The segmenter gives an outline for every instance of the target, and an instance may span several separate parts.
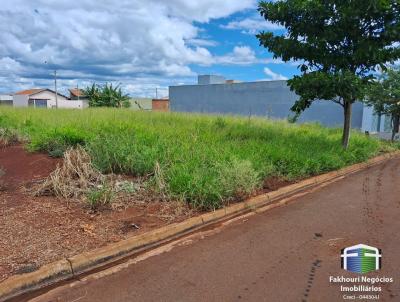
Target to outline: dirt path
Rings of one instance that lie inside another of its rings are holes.
[[[170,251],[133,264],[120,266],[55,289],[33,300],[37,302],[54,301],[236,301],[270,301],[274,302],[299,301],[344,301],[338,284],[329,284],[329,276],[352,276],[356,275],[340,269],[340,249],[352,245],[362,243],[382,248],[382,270],[367,275],[394,277],[394,283],[383,285],[379,301],[400,301],[400,170],[400,159],[391,161],[359,173],[298,198],[295,203],[237,221],[210,236],[206,236],[195,243],[190,240]]]

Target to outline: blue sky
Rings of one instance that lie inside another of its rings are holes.
[[[236,46],[247,47],[253,51],[257,60],[248,64],[239,65],[231,64],[218,64],[211,66],[193,66],[193,70],[197,73],[203,74],[204,73],[221,74],[230,79],[235,79],[243,81],[257,81],[263,79],[273,80],[274,78],[265,73],[265,68],[269,68],[273,73],[276,73],[276,77],[289,78],[293,76],[293,74],[297,74],[297,67],[293,64],[280,62],[276,60],[277,63],[273,63],[273,54],[268,52],[266,49],[259,45],[259,41],[255,36],[260,30],[251,28],[245,25],[247,20],[254,20],[254,25],[258,24],[267,23],[258,14],[255,8],[250,8],[234,14],[228,17],[214,20],[207,23],[198,25],[204,32],[205,37],[216,42],[216,46],[208,49],[215,55],[222,56],[230,51]],[[282,34],[285,30],[266,27],[264,30],[275,32],[277,34]]]
[[[154,96],[156,87],[162,94],[167,95],[169,85],[192,84],[196,82],[197,74],[218,74],[230,79],[245,81],[272,80],[289,78],[298,72],[295,64],[272,59],[272,55],[259,45],[255,35],[260,29],[282,34],[284,30],[275,24],[269,24],[258,15],[256,0],[205,0],[201,1],[185,0],[121,0],[117,2],[109,0],[82,0],[77,4],[71,5],[69,0],[50,1],[46,0],[3,0],[0,9],[0,38],[3,43],[0,46],[0,93],[36,87],[52,88],[53,82],[52,72],[56,69],[59,76],[59,85],[64,93],[71,87],[84,87],[94,82],[101,83],[107,82],[120,83],[125,91],[133,96]]]

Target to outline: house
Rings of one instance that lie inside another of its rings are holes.
[[[191,112],[253,116],[258,116],[279,119],[286,119],[294,115],[290,109],[299,97],[288,86],[286,80],[269,81],[247,82],[226,81],[223,77],[211,75],[199,75],[197,84],[193,85],[169,86],[169,95],[171,111],[184,112]],[[325,126],[332,127],[341,126],[343,123],[343,110],[339,105],[328,101],[321,100],[315,102],[312,106],[303,112],[298,119],[298,123],[309,122],[318,122]],[[366,106],[361,102],[357,102],[353,104],[352,117],[352,127],[358,129],[365,131],[375,132],[383,131],[385,122],[375,116],[372,109]]]
[[[12,106],[13,104],[13,98],[12,94],[0,94],[0,106],[3,105],[7,105]]]
[[[88,100],[88,97],[87,97],[82,89],[74,88],[70,89],[69,90],[70,96],[70,100]]]
[[[59,93],[56,94],[53,90],[49,89],[37,89],[30,89],[17,92],[13,95],[13,107],[24,107],[47,108],[55,108],[58,104],[58,108],[71,108],[82,109],[88,106],[84,101],[70,100],[65,96]]]

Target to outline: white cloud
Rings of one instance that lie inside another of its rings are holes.
[[[258,63],[259,60],[257,58],[254,51],[248,46],[235,46],[232,52],[226,55],[218,57],[215,58],[215,63],[219,64],[236,65],[248,65]]]
[[[218,42],[213,40],[200,39],[194,38],[196,39],[191,39],[186,41],[188,44],[196,46],[210,47],[214,47],[220,44]]]
[[[268,80],[287,80],[287,77],[286,77],[281,74],[273,72],[270,68],[266,67],[264,69],[265,76],[266,75]]]
[[[250,34],[253,35],[263,30],[271,31],[278,30],[282,30],[285,28],[277,24],[273,23],[265,20],[265,19],[258,15],[253,15],[253,16],[240,20],[238,20],[232,21],[225,25],[221,25],[222,28],[233,30],[241,30],[242,33]]]
[[[0,85],[8,84],[0,89],[19,89],[29,85],[39,86],[52,82],[48,75],[51,69],[57,68],[61,77],[60,83],[74,81],[95,81],[115,80],[129,82],[143,81],[156,82],[158,77],[165,77],[165,82],[169,79],[183,78],[194,75],[189,66],[193,64],[209,65],[214,64],[249,64],[255,57],[250,48],[235,48],[232,52],[220,57],[213,56],[207,48],[214,46],[216,42],[199,37],[200,31],[195,22],[207,22],[212,19],[226,17],[236,12],[255,6],[256,0],[205,0],[201,1],[185,0],[122,0],[118,1],[104,0],[80,0],[78,5],[72,5],[69,0],[50,1],[46,0],[3,0],[0,9],[0,57],[2,64],[0,68]],[[12,65],[13,74],[4,75],[4,70]]]

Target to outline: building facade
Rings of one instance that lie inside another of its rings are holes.
[[[3,105],[8,106],[12,106],[13,104],[13,96],[10,94],[0,94],[0,106]]]
[[[87,102],[83,100],[70,100],[65,96],[57,93],[57,98],[55,92],[49,89],[31,89],[17,92],[13,96],[13,107],[23,107],[46,108],[54,108],[58,105],[58,108],[82,109],[87,107]]]
[[[234,81],[224,81],[222,77],[208,76],[199,76],[199,80],[197,85],[191,85],[173,86],[169,87],[169,94],[171,111],[182,112],[193,112],[213,114],[222,114],[265,117],[275,119],[286,119],[293,116],[293,112],[290,109],[299,97],[287,86],[286,80],[270,81],[248,82],[238,83]],[[325,126],[332,127],[343,125],[343,110],[341,106],[329,101],[322,100],[314,102],[312,106],[304,111],[300,116],[298,120],[299,123],[310,122],[317,122]],[[352,128],[373,132],[375,128],[378,129],[374,123],[375,116],[371,108],[366,107],[363,103],[357,102],[353,105],[352,116]]]

